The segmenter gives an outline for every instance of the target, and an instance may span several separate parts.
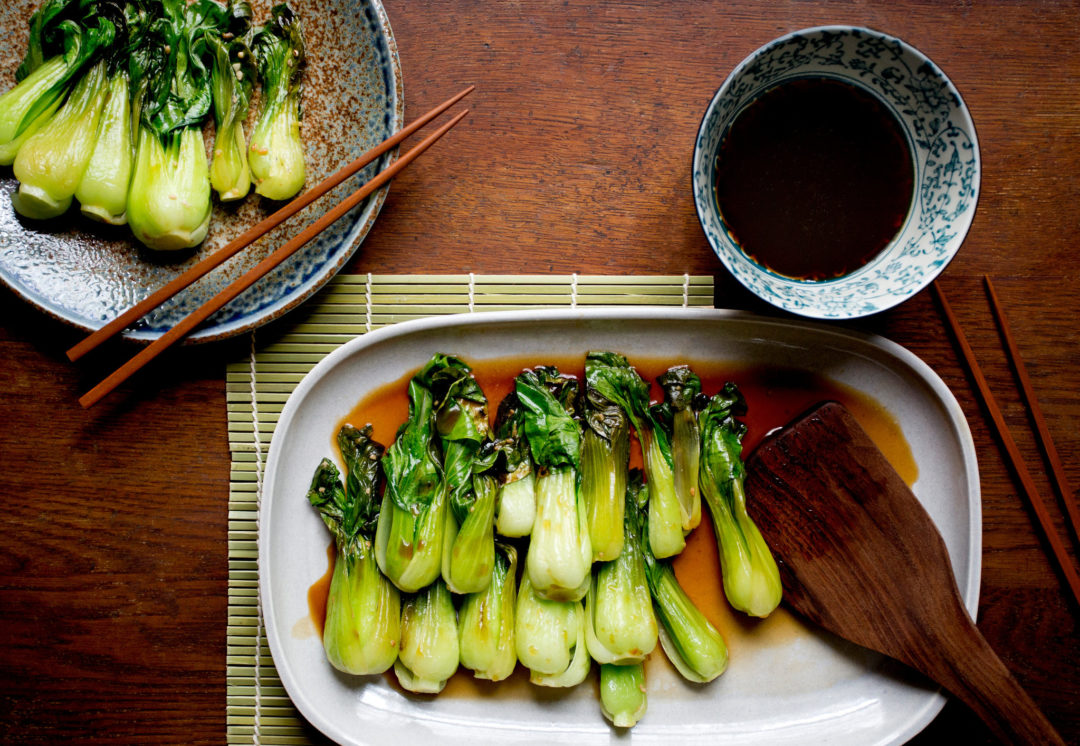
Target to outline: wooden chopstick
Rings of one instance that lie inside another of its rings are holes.
[[[968,369],[976,383],[976,389],[986,410],[990,415],[997,433],[1009,457],[1010,465],[1022,484],[1030,505],[1035,513],[1043,533],[1050,545],[1058,565],[1068,584],[1076,603],[1080,606],[1080,578],[1055,528],[1044,502],[1040,496],[1025,465],[986,380],[950,306],[939,285],[936,281],[933,286],[942,311],[966,361]]]
[[[1066,477],[1062,463],[1047,426],[1024,363],[1014,339],[990,277],[984,276],[985,285],[1011,364],[1020,383],[1023,397],[1035,423],[1040,445],[1051,467],[1051,473],[1060,498],[1065,506],[1074,538],[1080,542],[1080,509]]]
[[[91,334],[67,351],[68,360],[75,361],[130,325],[171,297],[316,200],[405,139],[473,91],[476,86],[470,86],[430,111],[275,212],[212,254],[202,260]]]
[[[275,267],[392,178],[466,116],[469,110],[464,110],[403,155],[366,184],[311,224],[300,233],[277,249],[251,269],[183,319],[79,399],[80,404],[85,408],[92,406],[172,344],[185,335]]]

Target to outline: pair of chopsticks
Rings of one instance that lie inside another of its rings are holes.
[[[934,288],[940,305],[974,380],[983,405],[990,415],[997,433],[1008,455],[1012,469],[1018,478],[1076,602],[1080,606],[1080,576],[1072,562],[1013,439],[984,376],[940,286],[935,281]],[[985,279],[986,289],[1012,366],[1020,383],[1025,403],[1034,420],[1040,445],[1050,465],[1054,484],[1065,507],[1074,538],[1080,541],[1080,510],[1066,479],[1060,458],[1047,427],[1024,364],[993,286],[988,275]]]
[[[467,109],[457,115],[399,158],[364,185],[196,309],[79,399],[81,406],[88,408],[99,401],[175,342],[183,337],[386,183],[466,116]],[[171,281],[68,350],[69,360],[75,361],[121,331],[316,200],[437,117],[474,90],[475,86],[469,86],[304,193]]]

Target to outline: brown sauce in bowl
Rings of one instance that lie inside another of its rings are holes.
[[[716,201],[729,233],[748,255],[759,264],[779,274],[798,279],[825,280],[846,275],[868,263],[892,241],[904,223],[913,199],[914,165],[904,132],[894,113],[874,95],[854,85],[827,77],[790,80],[764,92],[739,113],[722,139],[716,161]]]

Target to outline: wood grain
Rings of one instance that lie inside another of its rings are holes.
[[[403,65],[407,121],[473,82],[469,119],[395,181],[379,218],[348,272],[716,273],[719,305],[772,312],[741,292],[709,249],[695,217],[689,189],[690,156],[699,120],[714,90],[742,57],[782,33],[824,23],[860,23],[898,36],[928,54],[956,84],[973,114],[983,161],[982,188],[975,221],[962,250],[940,278],[1041,492],[1053,494],[980,283],[992,275],[1071,483],[1080,485],[1080,369],[1077,365],[1080,267],[1080,96],[1080,3],[1070,0],[934,3],[923,0],[654,2],[488,3],[385,0]],[[173,349],[89,413],[79,409],[76,398],[134,352],[122,343],[107,345],[75,366],[63,354],[81,336],[24,304],[0,289],[0,489],[5,506],[0,542],[0,740],[10,743],[223,743],[225,731],[226,506],[229,474],[224,387],[224,361],[244,352],[243,342]],[[1069,744],[1080,742],[1080,628],[929,294],[923,293],[882,315],[840,326],[879,333],[905,346],[928,363],[957,395],[977,445],[983,496],[983,574],[977,626]],[[913,743],[991,744],[995,738],[964,706],[951,704]]]

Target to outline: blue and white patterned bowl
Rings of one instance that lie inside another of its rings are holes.
[[[831,25],[790,33],[758,49],[735,68],[714,96],[702,120],[694,149],[692,182],[695,205],[706,236],[724,265],[746,288],[777,307],[803,316],[825,319],[847,319],[874,314],[898,304],[930,283],[958,251],[974,217],[980,182],[980,159],[975,130],[969,113],[954,85],[928,58],[899,39],[864,28]],[[775,273],[751,259],[730,235],[718,208],[715,191],[716,153],[727,128],[751,101],[783,81],[809,77],[825,77],[846,81],[874,94],[890,108],[902,126],[914,157],[914,202],[900,231],[891,243],[868,264],[840,278],[821,281],[795,279]]]

